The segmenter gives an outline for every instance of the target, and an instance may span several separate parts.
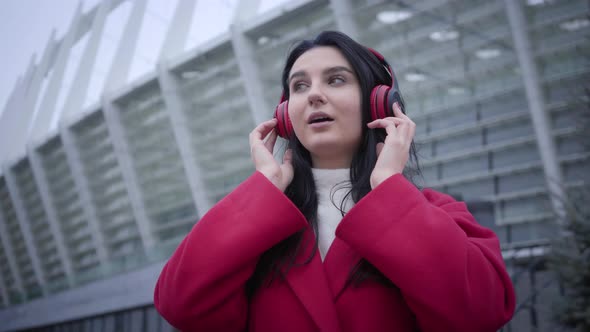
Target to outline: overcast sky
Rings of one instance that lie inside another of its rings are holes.
[[[33,54],[37,54],[35,62],[38,63],[52,30],[56,29],[58,39],[62,38],[67,29],[79,0],[0,0],[0,41],[1,45],[0,64],[2,71],[0,78],[0,113],[4,110],[7,99],[19,76],[23,75]],[[157,43],[162,40],[176,3],[174,0],[149,0],[147,10],[138,45],[137,53],[132,66],[130,76],[137,76],[152,68],[158,49]],[[238,0],[198,0],[189,37],[185,48],[188,49],[221,33],[227,28],[234,7]],[[116,47],[116,43],[120,37],[120,28],[131,8],[131,4],[125,4],[109,16],[97,62],[91,87],[100,87],[100,78],[106,76],[110,59]],[[72,77],[83,49],[82,45],[72,50],[70,63],[64,79],[64,89],[68,88],[67,79]],[[286,0],[260,0],[259,12],[263,12],[285,1]],[[82,0],[84,13],[97,4],[101,0]]]

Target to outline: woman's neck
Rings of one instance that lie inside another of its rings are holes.
[[[352,158],[348,156],[329,157],[325,157],[321,158],[318,156],[311,155],[312,163],[312,167],[318,169],[337,169],[350,168],[351,166]]]

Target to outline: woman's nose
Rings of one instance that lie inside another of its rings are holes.
[[[325,97],[321,89],[322,88],[317,85],[312,85],[310,88],[308,96],[308,101],[310,105],[323,104],[325,103]]]

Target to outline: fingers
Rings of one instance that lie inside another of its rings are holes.
[[[370,129],[382,128],[386,130],[387,136],[391,139],[395,138],[396,140],[400,140],[400,142],[410,142],[413,140],[415,132],[415,123],[406,116],[402,114],[405,118],[397,117],[388,117],[381,119],[376,120],[369,123],[367,125]],[[396,106],[398,114],[401,114],[401,111],[397,105]]]
[[[367,124],[369,128],[373,129],[380,128],[385,129],[387,135],[384,141],[376,144],[377,160],[370,179],[371,188],[375,188],[386,179],[394,174],[402,174],[409,157],[409,151],[415,130],[415,125],[413,121],[402,112],[397,102],[393,107],[395,116],[373,121]]]
[[[398,102],[394,102],[392,109],[393,107],[394,116],[403,119],[404,117],[410,119],[402,112],[401,107]]]
[[[414,138],[415,134],[416,125],[415,124],[409,127],[409,129],[410,133],[409,131],[409,137]]]
[[[414,122],[405,114],[402,111],[400,104],[396,102],[395,104],[394,102],[392,109],[393,107],[394,116],[408,121],[412,123]]]
[[[379,119],[375,120],[367,124],[370,128],[383,128],[388,125],[391,124],[399,125],[400,124],[404,121],[403,119],[394,117],[385,117],[387,118]]]
[[[393,109],[395,117],[387,117],[383,119],[376,120],[368,124],[369,128],[385,128],[389,136],[392,132],[398,132],[399,135],[413,139],[415,133],[415,129],[416,125],[409,117],[402,112],[400,105],[397,102],[393,104]],[[392,126],[397,130],[393,130]]]
[[[256,141],[260,140],[260,141],[269,134],[272,129],[276,126],[277,122],[278,121],[274,118],[272,119],[261,123],[250,133],[249,137],[250,145],[252,145]]]
[[[388,118],[378,119],[373,121],[367,124],[368,127],[372,129],[379,128],[384,128],[384,129],[388,126],[392,125],[395,127],[401,124],[404,120],[403,120],[399,118],[391,117],[386,117]]]
[[[292,151],[291,149],[287,149],[284,154],[283,157],[283,164],[290,164],[292,160]]]
[[[272,152],[278,136],[276,129],[277,128],[273,128],[270,132],[270,133],[267,137],[265,142],[264,143],[265,147],[269,150],[268,151]]]
[[[404,121],[403,119],[392,117],[387,117],[387,118],[375,120],[367,124],[368,127],[372,129],[381,128],[385,129],[387,133],[387,135],[393,135],[397,132],[396,128],[401,125]]]

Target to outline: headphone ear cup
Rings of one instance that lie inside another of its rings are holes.
[[[370,99],[371,107],[371,117],[372,121],[379,119],[382,119],[386,117],[393,116],[393,111],[392,107],[393,103],[389,103],[388,97],[391,87],[386,85],[379,85],[374,87],[371,93]]]
[[[397,102],[400,106],[403,113],[405,114],[405,108],[399,91],[397,88],[384,85],[378,85],[372,90],[371,95],[371,118],[373,121],[379,119],[387,117],[394,117],[393,108],[393,104]]]
[[[278,120],[276,128],[277,134],[281,137],[287,139],[293,133],[293,129],[292,124],[288,115],[288,101],[283,101],[277,106],[275,110],[274,117]]]
[[[391,87],[388,92],[387,100],[388,108],[389,112],[392,112],[390,116],[394,116],[393,113],[393,104],[397,102],[401,109],[402,113],[406,114],[405,113],[405,106],[401,97],[401,95],[399,91],[396,87]]]

